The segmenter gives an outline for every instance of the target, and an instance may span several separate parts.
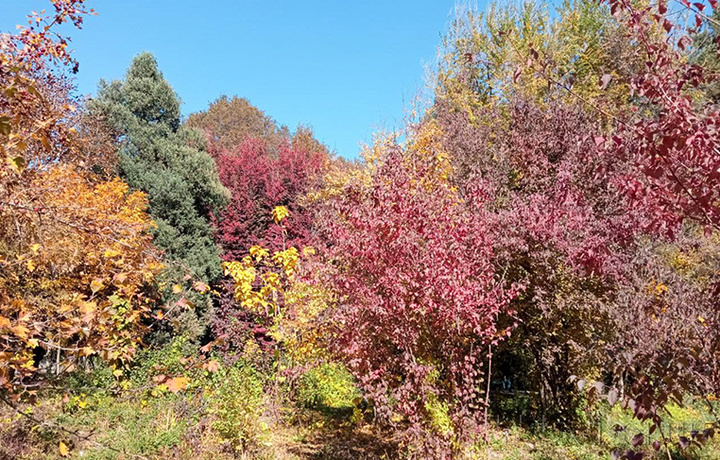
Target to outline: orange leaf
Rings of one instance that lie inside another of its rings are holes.
[[[166,384],[168,390],[174,393],[177,393],[186,388],[189,382],[189,379],[185,377],[177,377],[167,381]]]
[[[206,369],[210,372],[217,372],[219,369],[220,365],[218,361],[212,360],[206,364]]]

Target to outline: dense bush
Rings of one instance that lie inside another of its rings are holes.
[[[474,438],[483,422],[485,363],[489,347],[505,334],[495,326],[497,315],[504,311],[511,296],[497,281],[491,266],[494,258],[483,212],[467,212],[484,205],[482,193],[462,199],[447,182],[448,160],[433,138],[434,131],[419,132],[407,150],[390,142],[379,157],[368,182],[350,182],[341,194],[329,200],[322,216],[323,236],[329,241],[328,258],[333,261],[330,282],[338,294],[335,339],[328,345],[347,365],[374,406],[377,419],[388,423],[409,421],[406,433],[414,448],[429,453],[453,449]],[[433,422],[439,410],[448,421],[450,428],[438,433]]]
[[[332,410],[353,408],[355,399],[361,396],[355,384],[354,378],[343,365],[336,363],[324,363],[316,367],[309,369],[299,377],[296,388],[297,400],[300,404],[306,407]]]
[[[263,389],[260,379],[252,366],[247,363],[240,361],[229,367],[218,370],[213,376],[212,383],[206,391],[206,402],[208,406],[208,411],[214,418],[212,424],[222,437],[238,450],[245,450],[262,439],[263,434],[266,429],[261,419],[263,408]]]

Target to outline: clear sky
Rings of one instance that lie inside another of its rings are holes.
[[[88,0],[88,4],[97,10],[98,15],[88,18],[84,29],[72,33],[73,47],[80,62],[78,86],[81,93],[94,93],[99,79],[121,78],[134,55],[142,51],[154,53],[165,76],[183,100],[184,115],[206,108],[210,102],[222,94],[242,96],[292,130],[299,122],[312,125],[318,138],[344,157],[357,157],[360,142],[368,142],[377,128],[390,129],[401,126],[405,109],[424,83],[424,66],[433,64],[442,33],[450,20],[455,0],[151,0]],[[16,24],[24,23],[27,12],[50,6],[47,0],[0,0],[0,31],[14,30]]]

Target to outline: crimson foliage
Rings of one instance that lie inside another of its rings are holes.
[[[471,204],[481,206],[484,197],[480,190],[466,200],[461,200],[449,186],[433,178],[437,176],[433,160],[423,157],[407,159],[401,146],[390,145],[372,174],[369,185],[361,181],[347,185],[343,191],[326,202],[321,213],[322,234],[329,243],[327,257],[332,265],[331,282],[341,297],[334,321],[338,328],[330,346],[348,365],[375,406],[376,415],[386,423],[399,416],[408,423],[406,433],[415,448],[435,452],[449,446],[449,442],[471,438],[483,421],[485,360],[489,345],[506,335],[496,327],[496,316],[505,310],[512,293],[505,290],[494,274],[492,245],[486,226],[486,216],[481,212],[467,212]],[[451,426],[443,425],[444,417],[453,422]]]
[[[303,201],[304,196],[317,184],[326,168],[329,159],[325,150],[309,142],[302,143],[285,140],[278,146],[276,154],[267,151],[268,142],[263,139],[247,138],[232,151],[212,144],[210,150],[217,162],[220,180],[232,194],[230,204],[214,219],[216,240],[222,247],[224,261],[241,260],[253,245],[259,245],[272,253],[293,246],[300,248],[310,245],[312,237],[313,215]],[[211,329],[216,337],[223,336],[226,356],[231,359],[250,341],[255,342],[262,351],[269,351],[273,344],[265,329],[251,313],[242,308],[233,297],[232,282],[222,283],[222,296],[217,302],[212,320]],[[272,210],[277,206],[286,206],[291,214],[280,225],[272,219]]]
[[[322,150],[296,148],[288,142],[281,143],[276,156],[267,153],[265,140],[248,138],[232,151],[215,148],[214,152],[221,181],[232,193],[231,203],[215,220],[217,240],[224,249],[224,260],[240,260],[252,245],[259,245],[273,252],[291,246],[302,247],[309,244],[313,219],[307,207],[303,205],[302,198],[319,180],[327,165],[328,155]],[[273,221],[270,211],[277,206],[286,206],[291,214],[282,227]]]
[[[520,294],[511,304],[520,322],[511,339],[501,344],[495,366],[499,376],[511,378],[515,386],[539,392],[538,404],[549,422],[574,424],[577,405],[582,401],[569,379],[572,375],[589,373],[602,359],[603,348],[596,344],[607,342],[613,334],[606,298],[626,273],[627,261],[635,247],[635,237],[641,216],[625,212],[627,203],[614,186],[614,179],[627,171],[628,165],[605,156],[596,155],[593,131],[598,133],[595,121],[581,106],[554,101],[542,107],[534,102],[511,97],[500,107],[484,107],[477,116],[508,121],[501,123],[472,123],[466,114],[455,110],[445,101],[438,100],[432,111],[445,132],[443,142],[454,160],[458,174],[455,178],[462,189],[472,188],[480,179],[492,198],[487,207],[490,211],[489,224],[495,255],[495,270],[523,288]]]
[[[632,40],[638,44],[637,53],[647,62],[647,66],[631,78],[631,87],[644,106],[651,108],[650,116],[645,110],[635,110],[632,116],[618,121],[618,131],[599,147],[620,159],[633,161],[643,174],[624,177],[621,182],[626,192],[635,199],[639,208],[653,212],[653,224],[656,229],[671,232],[675,231],[682,220],[691,219],[711,228],[720,229],[720,189],[717,185],[720,178],[720,108],[709,101],[694,101],[690,91],[705,82],[708,76],[700,66],[689,62],[683,53],[692,43],[688,31],[671,22],[665,2],[660,2],[657,8],[637,8],[634,3],[623,0],[609,0],[610,7],[624,21]],[[656,31],[659,24],[668,32],[658,37]],[[696,26],[701,25],[703,20],[700,16],[695,16]],[[702,4],[696,3],[694,8],[705,9]]]

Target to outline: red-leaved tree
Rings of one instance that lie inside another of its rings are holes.
[[[281,145],[276,156],[268,154],[264,140],[248,138],[233,150],[214,150],[221,182],[231,191],[232,200],[223,213],[216,218],[216,238],[224,250],[224,260],[238,260],[248,253],[250,247],[257,244],[274,252],[290,246],[302,247],[309,244],[312,225],[312,216],[302,201],[304,196],[320,180],[329,160],[327,152],[295,148],[288,141]],[[290,216],[281,227],[272,220],[271,211],[277,206],[286,206],[290,212]]]
[[[680,222],[688,218],[709,228],[720,229],[720,126],[720,108],[709,100],[693,100],[693,90],[711,77],[703,68],[688,60],[686,51],[692,44],[691,36],[703,23],[704,4],[682,1],[689,11],[697,11],[693,18],[695,26],[688,30],[673,22],[664,0],[651,7],[638,7],[636,3],[623,0],[608,0],[611,9],[626,26],[631,40],[638,45],[637,52],[647,65],[631,78],[630,84],[639,102],[631,116],[617,120],[618,131],[608,138],[600,147],[619,159],[632,161],[641,173],[626,176],[620,182],[642,211],[652,213],[654,228],[670,232],[677,230]],[[661,26],[664,33],[657,33]]]
[[[343,190],[326,201],[321,212],[322,234],[329,243],[325,254],[330,265],[330,283],[341,298],[332,318],[337,328],[330,347],[349,367],[372,403],[379,419],[404,429],[412,453],[438,458],[473,438],[484,421],[486,362],[489,346],[508,334],[496,327],[497,316],[504,311],[512,294],[495,275],[493,268],[494,257],[483,211],[467,212],[471,206],[482,207],[484,198],[481,188],[466,199],[461,198],[445,179],[447,156],[418,139],[408,151],[392,143],[384,147],[381,158],[371,168],[368,180],[350,181]]]

